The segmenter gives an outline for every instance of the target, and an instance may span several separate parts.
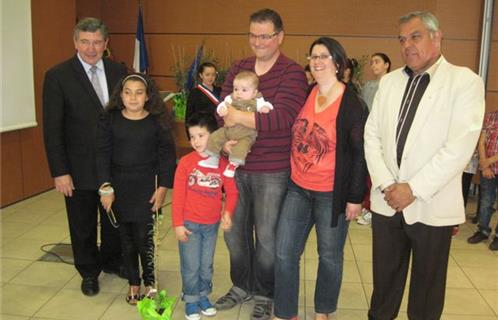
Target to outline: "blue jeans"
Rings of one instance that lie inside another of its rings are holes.
[[[286,192],[289,175],[289,171],[273,173],[248,173],[237,171],[236,178],[239,195],[237,207],[233,219],[233,226],[231,231],[225,233],[225,239],[230,255],[230,274],[233,285],[251,294],[272,299],[274,290],[274,269],[276,225],[282,202]]]
[[[181,265],[182,287],[182,299],[188,303],[194,303],[198,301],[200,297],[209,295],[212,291],[213,262],[219,224],[201,224],[185,221],[184,227],[193,233],[188,236],[188,242],[179,242],[180,261]]]
[[[289,319],[298,314],[299,279],[300,259],[305,247],[306,241],[314,224],[316,229],[319,260],[314,300],[315,312],[327,314],[334,312],[337,308],[338,298],[342,280],[343,264],[343,251],[349,223],[343,214],[339,215],[337,227],[331,228],[332,216],[333,192],[320,192],[303,189],[291,181],[283,204],[279,222],[278,221],[276,248],[274,315],[280,318]]]
[[[489,179],[481,177],[480,184],[480,190],[481,194],[480,201],[479,220],[478,227],[481,232],[489,236],[491,233],[491,229],[489,225],[492,215],[494,211],[493,207],[495,202],[498,184],[498,177],[493,178]],[[498,223],[496,227],[496,231],[498,234]]]

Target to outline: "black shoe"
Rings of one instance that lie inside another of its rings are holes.
[[[498,236],[495,236],[494,240],[492,242],[489,246],[489,249],[493,251],[498,251]]]
[[[88,278],[83,278],[81,285],[81,290],[84,295],[89,296],[93,296],[98,294],[99,292],[99,286],[98,279],[94,277],[86,277]]]
[[[480,231],[478,231],[474,233],[474,235],[468,238],[467,241],[470,244],[476,244],[482,241],[488,240],[489,236]]]
[[[105,273],[110,274],[114,274],[121,278],[126,279],[127,279],[127,274],[125,269],[122,265],[118,267],[105,267],[101,270]]]

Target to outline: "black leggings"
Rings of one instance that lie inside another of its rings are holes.
[[[120,223],[119,229],[120,233],[123,258],[124,265],[127,272],[129,285],[140,286],[141,282],[138,262],[139,256],[142,268],[142,277],[145,286],[153,286],[155,282],[154,279],[154,259],[153,226],[152,222],[126,222],[124,223]]]

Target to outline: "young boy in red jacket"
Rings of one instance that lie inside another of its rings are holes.
[[[228,164],[227,159],[220,159],[220,166],[216,169],[200,167],[197,163],[208,156],[205,152],[210,133],[217,129],[217,122],[213,115],[204,113],[195,113],[188,119],[186,125],[189,135],[189,139],[194,151],[181,158],[176,171],[174,183],[172,217],[176,235],[179,242],[182,282],[182,299],[186,302],[185,314],[186,320],[197,320],[201,318],[201,313],[206,316],[212,316],[216,315],[216,310],[207,297],[212,291],[213,260],[219,225],[225,231],[229,231],[232,225],[232,217],[238,198],[238,193],[235,180],[223,175],[223,171]],[[223,206],[223,190],[225,194],[225,202]]]

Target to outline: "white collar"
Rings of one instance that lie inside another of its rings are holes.
[[[77,56],[79,60],[82,64],[84,68],[86,73],[89,73],[92,66],[84,61],[79,54],[78,52],[77,55]],[[95,67],[96,66],[98,70],[104,71],[104,67],[103,60],[101,59],[96,63]]]

